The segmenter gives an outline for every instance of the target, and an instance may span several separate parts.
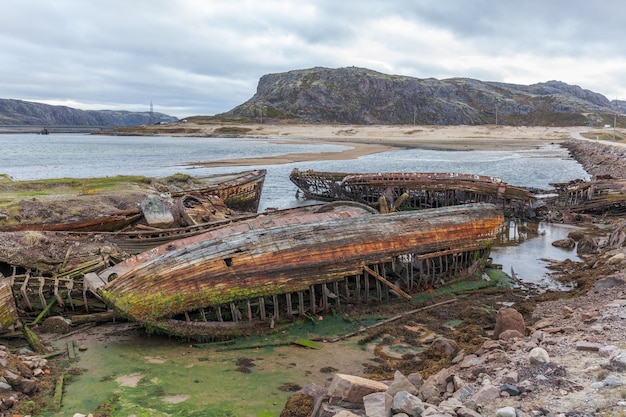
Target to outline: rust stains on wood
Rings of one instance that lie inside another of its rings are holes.
[[[492,204],[471,204],[440,209],[329,219],[243,231],[232,231],[218,235],[209,235],[156,256],[125,271],[99,290],[104,299],[130,318],[145,322],[199,308],[221,305],[232,301],[305,290],[316,284],[331,283],[350,275],[360,274],[367,265],[390,261],[401,255],[463,251],[483,248],[491,242],[503,221],[502,212]]]
[[[296,168],[290,173],[290,180],[296,185],[306,198],[324,201],[349,200],[372,205],[382,212],[411,209],[435,208],[479,202],[485,202],[499,205],[510,215],[523,215],[525,211],[535,199],[534,195],[526,189],[509,185],[499,178],[472,174],[452,173],[412,173],[400,172],[353,174],[332,172],[300,171]]]

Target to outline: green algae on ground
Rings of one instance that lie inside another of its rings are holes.
[[[277,416],[292,393],[280,389],[285,386],[303,386],[312,382],[323,384],[333,376],[321,373],[320,368],[330,366],[352,373],[358,373],[362,362],[374,356],[354,341],[328,344],[320,343],[321,350],[314,350],[291,344],[283,346],[275,345],[280,339],[294,341],[302,338],[320,340],[326,335],[348,332],[371,321],[353,322],[337,315],[330,315],[284,327],[269,335],[238,339],[228,344],[191,345],[182,340],[144,334],[144,330],[129,330],[127,334],[108,336],[105,330],[94,333],[87,349],[79,353],[79,360],[75,365],[84,371],[66,386],[62,409],[57,412],[50,411],[43,416],[54,417],[93,412],[100,407],[110,417],[134,415],[139,416],[183,415],[188,416]],[[237,361],[246,356],[255,365],[246,372],[238,368]],[[79,345],[87,342],[76,340]]]

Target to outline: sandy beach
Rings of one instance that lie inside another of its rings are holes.
[[[289,125],[260,124],[245,126],[251,130],[244,137],[254,140],[281,140],[285,143],[321,143],[346,145],[351,148],[337,152],[309,153],[295,153],[263,158],[232,159],[215,162],[197,162],[203,166],[239,166],[268,165],[318,160],[330,160],[353,159],[362,156],[400,148],[417,148],[464,151],[471,150],[516,150],[536,148],[545,144],[565,141],[591,128],[583,127],[521,127],[488,125],[474,126],[390,126],[287,124]],[[211,125],[185,126],[201,129],[202,133],[210,135],[221,126]]]

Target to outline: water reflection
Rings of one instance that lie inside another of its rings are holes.
[[[550,270],[548,269],[549,261],[562,261],[568,259],[575,261],[580,261],[575,249],[569,250],[552,246],[552,242],[566,238],[571,231],[581,229],[575,226],[542,222],[523,221],[518,219],[507,219],[495,242],[491,253],[494,263],[502,265],[503,272],[511,275],[513,271],[519,280],[535,285],[552,289],[564,289],[561,284],[548,277]]]

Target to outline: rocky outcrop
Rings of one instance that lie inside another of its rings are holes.
[[[40,103],[9,99],[0,99],[0,125],[55,126],[132,126],[160,122],[173,122],[179,119],[160,113],[99,110],[81,110],[65,106],[56,106]]]
[[[570,140],[562,144],[563,147],[567,148],[570,154],[583,166],[586,171],[595,176],[610,176],[614,178],[626,178],[626,148],[621,148],[596,142],[577,140]]]
[[[501,123],[512,125],[587,125],[590,121],[601,123],[602,116],[614,112],[614,104],[601,94],[556,81],[551,81],[528,86],[480,81],[466,78],[456,78],[441,80],[431,78],[423,79],[405,76],[385,74],[363,68],[351,67],[335,69],[317,67],[309,69],[264,75],[259,82],[256,94],[248,101],[221,116],[247,117],[257,119],[292,119],[325,123],[375,124],[426,124],[445,125]]]

